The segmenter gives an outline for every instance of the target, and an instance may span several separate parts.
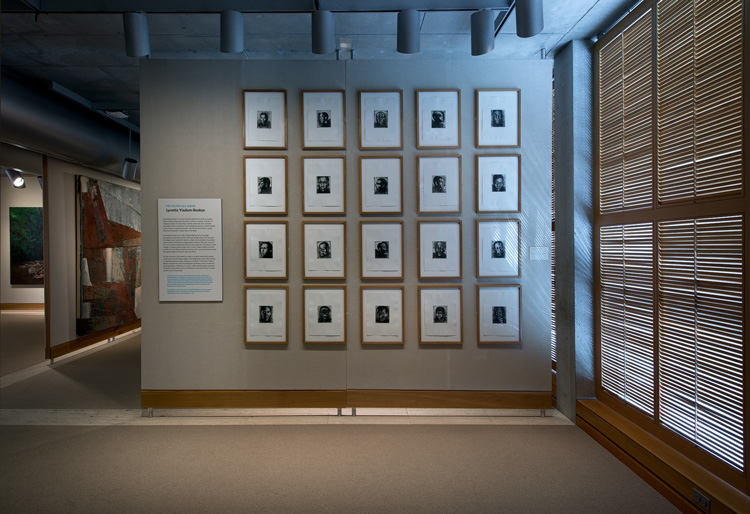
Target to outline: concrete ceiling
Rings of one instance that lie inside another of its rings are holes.
[[[0,55],[3,73],[17,78],[57,83],[59,93],[69,91],[91,103],[92,108],[104,110],[127,110],[131,124],[139,125],[139,59],[126,56],[121,12],[142,11],[148,13],[152,59],[285,59],[294,60],[337,59],[549,59],[570,40],[592,37],[610,26],[635,4],[636,0],[545,0],[544,5],[544,31],[539,35],[525,39],[515,36],[515,9],[511,0],[467,0],[410,2],[402,0],[372,1],[354,0],[272,0],[245,2],[229,0],[194,0],[150,2],[124,0],[103,2],[94,0],[2,0]],[[493,52],[482,56],[470,56],[470,15],[476,8],[493,7],[499,27]],[[407,56],[396,52],[397,9],[406,6],[421,9],[421,53]],[[343,52],[323,56],[312,54],[310,12],[316,7],[334,11],[336,44]],[[245,31],[245,51],[238,54],[219,53],[219,12],[225,8],[243,11]]]

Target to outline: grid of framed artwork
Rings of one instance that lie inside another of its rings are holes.
[[[357,126],[358,170],[347,170],[347,156],[330,151],[346,151],[346,93],[342,90],[300,90],[301,112],[295,122],[287,112],[287,90],[243,90],[243,149],[267,153],[244,155],[244,215],[257,218],[244,221],[245,281],[263,281],[263,285],[245,284],[245,344],[289,344],[289,318],[300,320],[305,344],[347,344],[347,281],[347,248],[360,251],[359,296],[360,343],[370,345],[404,345],[406,313],[413,311],[405,303],[404,284],[411,261],[416,260],[418,331],[420,345],[462,345],[464,341],[464,289],[463,256],[468,255],[462,218],[462,188],[471,172],[463,169],[460,153],[441,153],[434,150],[461,149],[461,91],[457,89],[415,90],[415,156],[405,166],[403,90],[362,90],[358,92]],[[475,147],[480,151],[464,165],[474,166],[474,235],[477,344],[521,344],[521,286],[503,280],[521,278],[521,155],[517,153],[484,153],[482,149],[521,148],[520,89],[476,89],[474,95]],[[347,240],[347,224],[354,216],[347,209],[347,173],[359,179],[359,245]],[[404,179],[411,172],[415,186],[416,241],[404,241]],[[289,219],[289,181],[299,177],[301,196],[301,219]],[[289,128],[301,127],[302,162],[290,162],[287,157]],[[290,276],[302,279],[301,302],[290,300],[289,285],[268,283],[289,281]],[[301,248],[302,270],[288,269],[291,248]],[[289,242],[289,220],[302,229],[301,240]]]

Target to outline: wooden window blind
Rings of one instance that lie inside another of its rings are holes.
[[[606,212],[652,206],[653,200],[653,176],[652,51],[651,16],[647,12],[600,51],[600,89],[599,93],[600,115],[599,135],[600,139],[599,164],[600,195],[599,204],[601,212]]]
[[[661,222],[658,226],[658,256],[659,292],[658,296],[660,421],[663,425],[695,442],[699,446],[739,469],[743,468],[743,243],[744,228],[742,216],[715,217]]]
[[[606,226],[600,228],[600,304],[601,320],[600,337],[601,385],[616,396],[641,410],[650,416],[654,416],[654,379],[653,266],[653,223],[624,226]]]
[[[742,144],[742,0],[661,0],[658,5],[658,154],[659,204],[692,201],[713,196],[737,195],[743,190]]]

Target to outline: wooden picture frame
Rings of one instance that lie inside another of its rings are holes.
[[[302,91],[303,139],[303,149],[345,149],[345,129],[346,125],[345,114],[345,90],[336,90],[334,91]]]
[[[244,181],[245,215],[266,214],[287,214],[287,156],[244,156]]]
[[[345,157],[341,156],[323,157],[302,157],[302,180],[303,214],[307,215],[314,214],[320,215],[329,214],[346,214],[346,170]]]
[[[475,142],[476,148],[517,148],[521,146],[521,89],[477,89],[475,95],[476,120],[475,133],[476,138]]]
[[[287,105],[286,90],[243,90],[243,146],[245,150],[270,149],[287,149]]]
[[[366,286],[362,285],[360,289],[361,295],[360,305],[361,309],[360,323],[362,344],[380,344],[403,345],[405,340],[404,311],[404,286]]]
[[[461,212],[461,155],[446,155],[444,156],[417,156],[417,164],[418,214],[430,213],[457,214]]]
[[[520,259],[521,239],[520,221],[495,219],[496,220],[476,220],[476,278],[521,277]]]
[[[391,91],[359,91],[359,149],[399,149],[403,149],[403,93],[401,89]]]
[[[360,221],[361,259],[361,279],[404,279],[404,256],[403,221]]]
[[[317,221],[315,222],[303,222],[303,263],[304,267],[303,274],[303,279],[346,279],[346,221]]]
[[[521,286],[517,284],[494,284],[492,285],[477,285],[477,335],[479,344],[521,344]]]
[[[245,344],[288,344],[289,322],[288,293],[288,286],[284,285],[272,286],[253,286],[245,285]]]
[[[318,344],[346,344],[346,324],[347,318],[346,305],[346,286],[320,285],[318,286],[303,286],[303,334],[303,340],[305,344],[313,343]]]
[[[511,155],[476,155],[476,213],[521,213],[521,156],[517,154]]]
[[[419,260],[419,278],[462,278],[462,224],[461,220],[432,220],[418,222]]]
[[[244,245],[245,279],[288,279],[288,238],[287,221],[244,221]]]
[[[403,160],[401,156],[394,156],[372,157],[360,156],[359,160],[360,178],[360,214],[403,214]]]
[[[463,344],[462,303],[462,285],[423,285],[418,287],[419,303],[419,344],[446,344],[459,345]]]
[[[450,89],[448,90],[416,90],[416,108],[417,128],[416,147],[420,149],[437,148],[461,148],[461,130],[460,89]]]

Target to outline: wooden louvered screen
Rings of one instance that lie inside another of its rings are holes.
[[[742,216],[660,222],[658,226],[659,254],[658,264],[659,282],[659,357],[660,423],[695,442],[699,446],[739,469],[743,468],[743,241],[744,230]]]
[[[653,204],[653,166],[652,59],[651,15],[647,12],[600,52],[600,116],[599,135],[601,144],[599,157],[600,203],[601,212],[647,207]]]
[[[743,186],[742,147],[742,59],[742,4],[741,0],[720,1],[712,0],[689,1],[681,0],[662,0],[658,5],[658,160],[659,204],[691,201],[712,196],[740,194]]]
[[[743,114],[747,97],[743,80],[743,4],[743,0],[645,0],[612,31],[596,43],[596,202],[594,219],[597,327],[597,397],[710,468],[731,483],[750,491],[745,448],[746,344],[747,332],[745,264],[750,248],[744,234],[750,203],[744,199],[747,156]]]

